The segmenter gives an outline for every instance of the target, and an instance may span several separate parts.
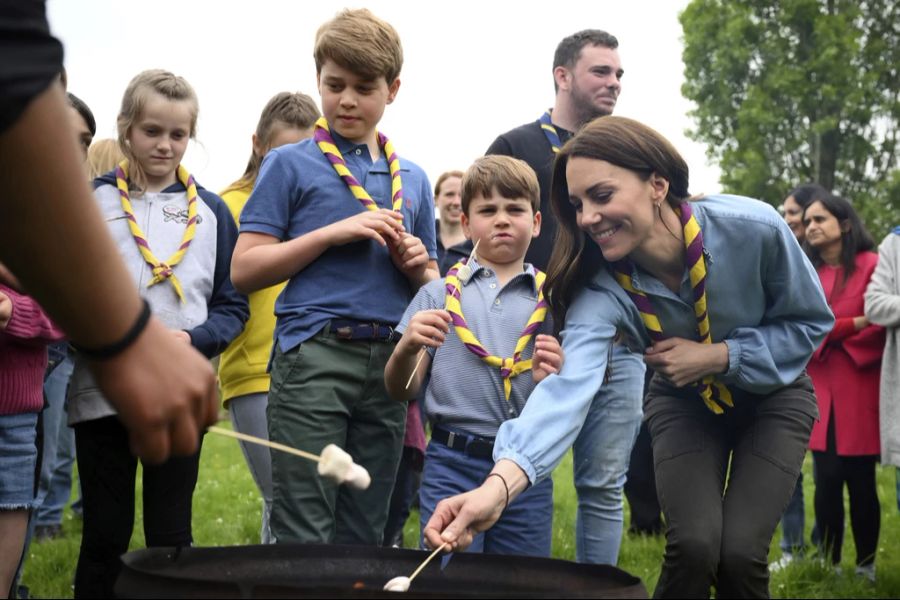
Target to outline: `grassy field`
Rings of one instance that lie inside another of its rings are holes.
[[[259,534],[260,500],[236,441],[208,434],[204,444],[200,476],[194,499],[194,535],[197,546],[242,545],[256,543]],[[844,548],[843,575],[824,569],[811,560],[799,562],[773,575],[771,581],[771,595],[776,598],[900,598],[900,517],[897,510],[893,467],[878,471],[879,496],[882,506],[882,525],[877,558],[877,584],[870,584],[853,575],[854,548],[848,522]],[[81,523],[67,508],[64,519],[64,537],[31,545],[22,583],[28,587],[33,598],[71,598],[73,576],[80,541]],[[571,474],[571,458],[567,457],[556,474],[553,557],[573,560],[575,555],[574,524],[576,503]],[[642,579],[651,595],[658,577],[664,546],[663,538],[648,538],[626,535],[622,544],[619,566]],[[413,513],[405,529],[406,544],[411,546],[418,537],[418,513]],[[807,515],[812,515],[812,481],[809,458],[807,458],[805,483]],[[140,507],[131,547],[140,549],[144,544]],[[779,558],[778,533],[772,544],[770,560]],[[812,520],[807,517],[807,540]]]

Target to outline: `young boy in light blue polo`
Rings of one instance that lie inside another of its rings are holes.
[[[462,225],[467,237],[477,243],[475,255],[466,265],[459,263],[448,271],[446,278],[423,285],[407,309],[397,329],[403,333],[386,368],[385,380],[388,391],[397,401],[415,398],[429,374],[423,408],[433,434],[427,448],[420,495],[421,524],[427,523],[438,501],[482,485],[493,467],[493,440],[501,423],[519,415],[536,383],[562,366],[559,342],[546,332],[552,331],[542,291],[545,276],[523,260],[532,238],[540,232],[539,188],[535,172],[521,160],[499,155],[480,158],[465,173],[462,183]],[[505,511],[493,528],[477,536],[469,551],[493,553],[550,556],[553,511],[552,481],[549,477],[522,494]],[[490,475],[500,494],[506,492],[503,477]]]
[[[406,407],[387,398],[382,372],[395,344],[394,328],[413,294],[426,282],[437,277],[433,201],[428,180],[421,168],[397,156],[391,142],[376,129],[387,104],[393,101],[399,88],[403,52],[395,29],[365,9],[344,11],[318,29],[314,53],[324,118],[316,122],[314,138],[272,150],[263,163],[257,183],[241,215],[241,228],[232,266],[232,278],[237,288],[250,292],[289,280],[275,307],[277,318],[267,416],[270,440],[317,454],[330,442],[343,448],[372,475],[371,487],[363,491],[333,484],[318,477],[315,463],[277,452],[272,455],[273,499],[271,530],[277,542],[300,542],[380,544],[403,439]]]

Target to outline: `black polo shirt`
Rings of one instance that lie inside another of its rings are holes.
[[[541,233],[532,242],[526,254],[525,261],[546,272],[557,227],[550,203],[550,193],[553,164],[555,156],[538,119],[501,135],[491,144],[486,153],[511,156],[522,160],[531,166],[536,173],[540,187],[540,208],[542,215]],[[562,144],[572,137],[572,133],[555,125]]]

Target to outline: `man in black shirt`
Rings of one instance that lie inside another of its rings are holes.
[[[622,69],[617,49],[619,40],[605,31],[591,29],[576,33],[563,39],[556,49],[553,65],[553,75],[556,94],[554,107],[539,119],[516,128],[499,136],[488,149],[486,154],[501,154],[516,157],[528,163],[537,173],[541,191],[542,230],[540,236],[534,239],[524,259],[539,269],[547,270],[556,228],[549,200],[552,167],[556,151],[552,146],[560,146],[585,124],[597,117],[612,114],[621,88]]]

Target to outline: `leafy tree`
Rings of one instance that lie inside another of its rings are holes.
[[[890,225],[900,223],[900,166],[898,140],[900,121],[900,12],[898,0],[693,0],[680,15],[684,36],[685,83],[681,92],[698,106],[691,113],[697,126],[687,135],[708,145],[707,155],[720,163],[725,190],[761,198],[777,205],[794,185],[814,180],[854,201],[877,235],[885,234]]]

